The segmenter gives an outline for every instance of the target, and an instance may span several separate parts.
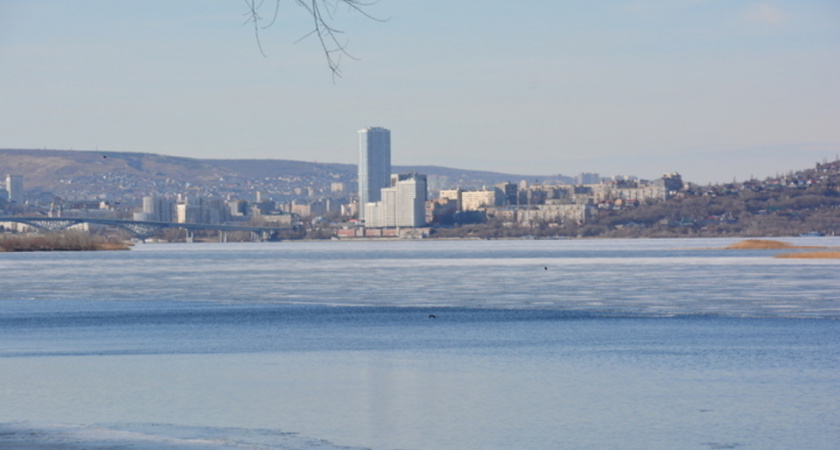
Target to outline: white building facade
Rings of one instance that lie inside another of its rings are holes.
[[[8,196],[8,200],[15,203],[19,204],[23,203],[23,175],[17,175],[7,174],[6,179],[6,189]]]
[[[476,211],[495,207],[497,202],[496,195],[497,194],[495,190],[488,190],[475,191],[463,191],[461,194],[461,207],[463,211]]]
[[[425,205],[427,197],[427,179],[425,175],[416,174],[391,175],[391,186],[380,190],[381,201],[375,202],[369,202],[365,204],[365,226],[373,228],[408,227],[423,227],[426,223],[426,210]]]
[[[162,197],[145,196],[143,199],[143,208],[142,212],[134,214],[134,219],[144,221],[170,222],[174,222],[175,214],[175,203],[173,200]]]

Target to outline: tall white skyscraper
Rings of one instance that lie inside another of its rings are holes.
[[[359,197],[359,219],[364,220],[364,211],[366,203],[381,201],[380,190],[390,186],[391,157],[390,130],[379,127],[369,127],[359,131],[359,154],[358,175]]]

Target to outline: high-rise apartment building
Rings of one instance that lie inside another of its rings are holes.
[[[497,191],[497,206],[508,206],[517,205],[518,195],[518,188],[516,184],[508,182],[495,184],[495,188]]]
[[[379,127],[369,127],[359,131],[359,153],[358,176],[359,198],[359,220],[365,220],[364,213],[366,203],[381,201],[381,189],[389,187],[391,167],[391,155],[390,130]]]
[[[395,226],[402,226],[419,227],[425,225],[425,205],[427,198],[427,179],[426,175],[412,173],[408,174],[395,174],[391,176],[391,184],[396,191]]]
[[[23,204],[23,175],[15,175],[7,174],[6,179],[6,190],[8,194],[8,200],[19,204]]]
[[[174,201],[163,197],[143,197],[143,203],[144,213],[147,213],[149,218],[146,220],[165,222],[174,222]]]
[[[408,174],[391,175],[391,187],[381,189],[381,200],[377,202],[370,202],[366,204],[366,226],[374,228],[387,227],[420,227],[425,225],[425,205],[427,197],[427,179],[426,175],[412,173]]]
[[[221,199],[213,198],[198,197],[196,198],[185,198],[175,204],[174,215],[174,222],[179,223],[220,224],[225,222],[230,217],[230,210],[228,205]]]
[[[576,176],[576,183],[579,185],[588,185],[599,184],[601,179],[599,173],[590,173],[582,172]]]

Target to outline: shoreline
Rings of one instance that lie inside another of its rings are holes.
[[[66,251],[102,251],[129,250],[132,244],[120,240],[108,239],[96,236],[92,236],[83,232],[66,232],[62,233],[38,234],[0,234],[0,253],[25,252]]]
[[[112,251],[129,250],[136,244],[133,242],[109,239],[74,232],[69,234],[0,234],[0,253],[39,252],[95,251]],[[273,241],[272,242],[388,242],[415,241],[562,241],[591,240],[654,240],[685,239],[687,238],[657,237],[635,237],[631,238],[599,237],[464,237],[428,237],[421,239],[405,239],[385,237],[354,237],[352,238],[315,239],[292,239]],[[808,252],[779,253],[773,256],[777,258],[814,258],[831,259],[840,258],[840,247],[834,246],[795,245],[784,241],[760,237],[742,239],[724,247],[707,249],[744,250],[812,250]],[[153,241],[155,242],[145,242],[141,245],[170,244],[178,244],[182,242]],[[194,243],[220,243],[213,240],[202,241]],[[781,239],[794,239],[802,236],[789,236]],[[735,239],[735,237],[719,237],[723,239]]]

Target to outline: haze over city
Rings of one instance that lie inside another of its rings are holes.
[[[200,158],[261,158],[357,163],[356,130],[376,124],[392,129],[394,165],[433,165],[526,174],[597,172],[654,178],[676,170],[691,182],[706,183],[767,176],[835,157],[840,151],[840,32],[840,5],[832,1],[718,1],[502,2],[379,2],[364,8],[378,22],[339,5],[332,14],[350,56],[340,60],[341,77],[334,79],[316,38],[310,35],[312,19],[294,2],[280,2],[276,22],[269,28],[275,4],[266,1],[259,30],[262,56],[244,3],[232,0],[170,3],[84,1],[72,2],[0,2],[0,147],[150,152]]]

